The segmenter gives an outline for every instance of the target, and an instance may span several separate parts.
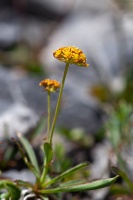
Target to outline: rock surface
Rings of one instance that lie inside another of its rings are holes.
[[[1,92],[0,101],[0,111],[1,115],[0,116],[0,137],[1,139],[4,135],[6,129],[9,133],[9,137],[14,136],[15,136],[15,132],[18,131],[22,133],[23,134],[27,132],[30,129],[35,126],[39,119],[41,115],[46,115],[47,110],[46,107],[46,93],[43,92],[42,88],[39,87],[39,83],[42,79],[40,78],[31,77],[25,74],[21,74],[21,73],[15,70],[3,68],[1,66],[0,71],[0,94]]]

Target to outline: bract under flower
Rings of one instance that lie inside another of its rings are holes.
[[[69,46],[67,47],[62,47],[54,51],[53,52],[53,56],[57,59],[63,62],[65,62],[71,64],[75,64],[79,66],[87,67],[90,65],[86,63],[86,55],[78,48],[74,46]]]
[[[45,91],[52,92],[56,92],[60,87],[60,83],[57,81],[55,80],[46,79],[42,80],[39,84],[39,86],[43,86]]]

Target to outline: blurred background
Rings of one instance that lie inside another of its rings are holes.
[[[94,96],[98,91],[97,85],[101,84],[105,85],[112,92],[119,93],[125,86],[123,75],[127,69],[133,62],[133,15],[132,17],[133,2],[129,0],[101,0],[97,1],[85,0],[70,0],[66,1],[58,0],[1,0],[0,5],[0,72],[0,89],[1,93],[0,98],[0,129],[1,135],[4,130],[5,124],[8,124],[8,128],[11,135],[17,130],[25,132],[36,123],[40,116],[46,112],[46,105],[45,95],[38,86],[39,81],[45,77],[51,77],[61,80],[63,69],[64,71],[63,63],[58,62],[52,55],[52,51],[62,46],[74,45],[82,49],[87,57],[87,61],[91,66],[87,69],[82,69],[72,66],[70,70],[67,78],[62,111],[59,119],[59,123],[69,128],[75,128],[77,124],[86,130],[95,132],[103,120],[101,106]],[[57,97],[53,97],[53,106],[56,98]]]
[[[84,51],[87,58],[87,62],[91,65],[87,68],[82,68],[75,66],[70,67],[67,78],[58,122],[58,126],[64,135],[69,132],[69,139],[78,139],[71,137],[71,133],[77,136],[82,142],[82,133],[90,137],[88,140],[94,144],[94,137],[99,141],[104,136],[99,134],[103,125],[111,113],[120,106],[120,101],[133,104],[133,95],[132,91],[133,87],[132,75],[133,59],[133,0],[69,0],[65,1],[61,0],[1,0],[0,3],[0,140],[4,140],[4,138],[16,137],[14,132],[19,131],[23,134],[30,134],[40,121],[41,117],[47,118],[47,108],[46,95],[39,86],[39,82],[45,78],[53,78],[61,81],[62,76],[64,69],[64,64],[56,60],[52,55],[52,51],[64,46],[76,46]],[[98,153],[105,154],[108,145],[97,146],[97,150],[92,153],[99,159]],[[52,95],[52,105],[53,111],[57,98],[57,94]],[[105,160],[102,170],[104,171],[107,166],[107,155],[104,155]],[[81,161],[84,157],[84,152],[76,159]],[[93,175],[96,174],[94,167]]]

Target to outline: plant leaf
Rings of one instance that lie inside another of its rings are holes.
[[[21,193],[19,188],[12,184],[5,184],[5,186],[9,193],[10,193],[11,199],[16,200],[17,200],[21,197],[20,196]]]
[[[0,189],[5,189],[9,192],[3,195],[9,196],[12,198],[10,199],[17,200],[21,197],[20,196],[21,192],[19,188],[17,187],[15,183],[8,180],[1,180],[0,183]]]
[[[42,149],[45,155],[44,158],[44,164],[43,168],[44,166],[43,171],[41,176],[41,180],[42,184],[43,184],[45,180],[48,173],[48,170],[52,160],[53,156],[53,150],[51,144],[47,142],[45,142],[42,147]]]
[[[48,142],[45,142],[43,145],[43,150],[45,154],[45,161],[46,163],[45,162],[46,165],[50,163],[53,157],[53,150],[51,146]]]
[[[27,182],[20,180],[15,180],[14,182],[19,186],[29,188],[33,188],[33,185],[29,182],[25,181]]]
[[[17,135],[19,138],[23,146],[26,151],[29,158],[32,164],[35,168],[38,174],[40,175],[40,171],[36,156],[32,147],[28,140],[19,133]]]
[[[77,185],[86,183],[86,180],[71,180],[73,181],[68,181],[60,184],[61,188],[62,187],[72,186],[77,184]]]
[[[46,194],[64,192],[78,192],[88,190],[94,190],[102,188],[109,186],[115,182],[119,176],[120,175],[115,176],[114,178],[110,178],[101,180],[99,180],[89,183],[82,184],[76,185],[65,187],[59,187],[51,189],[47,189],[39,190],[38,192],[41,194]]]
[[[58,176],[51,180],[47,183],[42,186],[45,187],[47,186],[45,185],[50,185],[64,178],[65,177],[66,177],[75,172],[78,170],[84,169],[83,168],[88,166],[90,164],[88,162],[84,162],[82,163],[81,163],[78,165],[64,172]]]
[[[32,165],[32,163],[30,163],[24,152],[24,151],[20,144],[13,138],[12,139],[16,144],[19,150],[19,152],[20,152],[23,159],[28,168],[33,172],[35,176],[39,179],[40,176],[36,170],[35,166]]]

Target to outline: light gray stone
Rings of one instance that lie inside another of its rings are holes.
[[[15,133],[18,132],[22,132],[20,133],[24,134],[29,131],[32,127],[34,127],[39,119],[35,112],[35,111],[23,104],[17,103],[16,103],[12,105],[0,115],[0,139],[4,138],[5,134],[5,132],[7,133],[6,136],[7,138],[9,135],[9,139],[11,137],[16,137]],[[2,102],[1,103],[2,105]]]
[[[20,171],[11,169],[12,170],[7,171],[2,173],[2,177],[3,176],[10,179],[14,180],[18,180],[27,181],[31,183],[34,183],[35,182],[35,178],[32,172],[26,169],[24,169]]]
[[[5,69],[1,67],[0,70],[0,94],[1,92],[0,101],[0,138],[2,139],[4,136],[6,129],[9,136],[10,137],[16,137],[15,132],[21,132],[22,134],[26,133],[29,129],[35,126],[39,118],[34,109],[28,105],[27,101],[23,95],[23,92],[20,87],[21,83],[23,86],[23,82],[25,82],[25,79],[16,75],[14,72],[8,69]]]

